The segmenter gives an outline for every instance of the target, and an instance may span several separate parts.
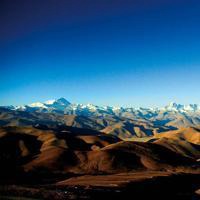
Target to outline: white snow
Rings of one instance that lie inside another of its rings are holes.
[[[63,98],[61,98],[57,100],[50,100],[43,102],[45,103],[37,102],[28,105],[28,107],[37,108],[44,108],[48,109],[51,108],[57,110],[62,110],[62,111],[66,109],[76,111],[95,112],[99,110],[100,111],[111,113],[114,112],[127,112],[134,113],[139,111],[140,112],[144,113],[153,112],[158,113],[159,111],[174,112],[187,113],[200,112],[200,104],[190,104],[186,105],[178,104],[174,102],[172,102],[168,105],[164,107],[160,108],[122,108],[124,107],[98,106],[90,103],[86,104],[68,104],[68,101]],[[25,106],[18,106],[13,109],[17,110],[19,109],[21,110],[25,110],[27,109],[27,105],[23,105]]]
[[[36,102],[28,105],[30,107],[36,107],[43,108],[47,108],[47,106],[44,106],[46,105],[40,102]]]
[[[47,101],[43,102],[48,105],[52,105],[56,100],[49,100]]]

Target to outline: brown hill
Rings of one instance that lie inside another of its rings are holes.
[[[91,130],[73,128],[71,127],[61,127],[58,129],[50,129],[46,128],[42,129],[29,127],[0,127],[0,176],[3,177],[7,176],[11,177],[22,174],[35,174],[42,178],[45,173],[48,178],[53,174],[65,174],[69,173],[78,174],[92,174],[113,173],[133,171],[150,170],[179,171],[198,172],[198,164],[193,157],[187,157],[183,154],[178,153],[162,145],[154,143],[134,142],[119,141],[119,139],[113,136],[106,135],[98,132],[90,132]]]
[[[154,138],[168,138],[176,140],[183,140],[188,142],[191,143],[195,144],[200,145],[200,129],[192,127],[187,127],[189,128],[181,128],[177,130],[169,131],[157,134],[155,134]]]
[[[120,120],[120,121],[113,124],[107,126],[103,129],[100,131],[107,134],[115,135],[121,139],[124,140],[131,140],[134,138],[140,138],[152,136],[157,132],[161,132],[166,131],[171,129],[169,127],[157,126],[150,122],[145,120],[135,120],[128,119],[124,120]]]
[[[153,142],[156,144],[158,144],[163,146],[171,150],[184,156],[187,156],[193,158],[197,160],[200,158],[200,145],[196,145],[185,140],[178,139],[175,139],[163,137]]]
[[[58,128],[60,125],[74,127],[78,128],[89,129],[103,132],[107,134],[115,135],[122,139],[140,138],[152,135],[156,132],[161,132],[174,129],[173,127],[165,126],[159,124],[155,124],[155,123],[145,119],[131,119],[127,117],[112,115],[107,115],[103,117],[95,116],[70,115],[66,115],[57,113],[29,112],[21,111],[15,111],[7,109],[0,108],[0,126],[31,126],[35,127],[39,124],[51,128]]]
[[[74,149],[57,147],[53,147],[46,149],[36,156],[37,157],[24,166],[27,171],[33,170],[37,168],[41,169],[41,168],[50,170],[75,173],[78,174],[88,174],[111,173],[115,173],[140,170],[155,170],[190,171],[197,171],[197,169],[192,167],[198,165],[194,159],[177,154],[169,149],[157,144],[136,142],[120,142],[113,144],[109,145],[100,149],[85,150],[85,148],[81,149]]]
[[[65,128],[63,131],[62,129],[57,131],[52,129],[48,129],[44,130],[31,127],[1,127],[0,130],[0,176],[9,175],[11,176],[18,173],[25,171],[35,171],[43,169],[48,170],[67,171],[67,167],[72,165],[77,164],[76,159],[75,151],[91,151],[96,148],[98,149],[114,142],[120,141],[115,136],[103,135],[98,132],[92,132],[92,133],[97,135],[91,135],[91,130],[81,129]]]
[[[175,152],[184,156],[190,157],[196,159],[196,160],[200,159],[200,130],[196,128],[190,128],[182,128],[178,130],[170,131],[157,134],[154,135],[153,143],[158,144],[167,148]]]

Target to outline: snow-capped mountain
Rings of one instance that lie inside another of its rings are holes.
[[[189,111],[193,112],[200,111],[200,105],[196,104],[192,104],[186,105],[178,104],[174,102],[171,102],[169,105],[164,108],[164,110],[169,111],[185,112],[191,112]]]
[[[157,132],[165,131],[185,127],[200,127],[200,106],[196,104],[182,105],[173,102],[166,106],[161,108],[126,108],[122,107],[100,106],[89,104],[79,104],[71,103],[64,98],[59,98],[61,99],[50,100],[43,102],[37,102],[26,105],[18,106],[11,106],[1,107],[0,112],[0,124],[16,125],[20,124],[22,125],[49,124],[47,125],[63,124],[69,126],[81,127],[97,130],[102,130],[103,132],[121,135],[120,137],[128,137],[134,135],[142,136],[147,135],[151,135]]]
[[[98,119],[103,118],[114,118],[119,120],[123,118],[127,119],[138,120],[147,120],[157,125],[162,125],[172,127],[179,127],[184,126],[182,127],[195,126],[200,126],[200,106],[196,104],[183,105],[172,102],[168,105],[162,108],[127,108],[119,107],[103,106],[99,106],[91,104],[79,104],[71,103],[64,98],[60,98],[55,100],[50,100],[43,102],[37,102],[26,105],[13,107],[15,106],[6,107],[11,110],[31,112],[50,113],[73,115],[89,117],[94,117]]]
[[[137,117],[150,118],[165,112],[171,113],[192,114],[196,113],[200,113],[200,105],[196,104],[183,105],[172,102],[168,105],[162,108],[127,108],[119,107],[103,106],[99,106],[91,104],[79,104],[71,103],[64,98],[60,98],[55,100],[50,100],[43,102],[37,102],[26,105],[18,106],[8,106],[7,108],[14,110],[31,111],[45,112],[56,113],[70,114],[81,115],[91,116],[92,115],[102,116],[107,115],[114,115],[128,117],[126,116],[133,117]]]
[[[60,98],[56,100],[50,100],[43,102],[36,102],[26,105],[11,107],[12,110],[30,111],[47,112],[53,112],[64,113],[64,111],[71,103],[64,98]]]

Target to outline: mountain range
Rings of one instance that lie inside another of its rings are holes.
[[[139,107],[141,108],[125,107],[99,106],[98,105],[90,104],[81,104],[71,103],[63,97],[55,100],[50,100],[43,102],[36,102],[26,105],[16,106],[10,105],[12,106],[4,106],[13,110],[30,111],[36,111],[53,113],[74,114],[88,116],[94,115],[98,116],[111,115],[121,116],[132,117],[137,116],[135,117],[139,117],[148,118],[149,119],[162,112],[166,112],[181,113],[189,114],[200,113],[200,105],[196,104],[183,105],[172,102],[168,105],[162,108],[147,108]]]
[[[5,195],[35,197],[43,199],[103,199],[114,194],[117,199],[124,199],[125,195],[133,195],[139,199],[147,199],[145,195],[153,199],[163,199],[163,194],[169,199],[185,199],[199,198],[198,194],[200,186],[200,111],[199,105],[193,104],[187,106],[175,103],[171,103],[163,108],[129,108],[103,107],[90,104],[85,105],[71,103],[63,98],[55,100],[50,100],[43,103],[39,102],[21,106],[0,106],[0,184],[5,186],[0,188],[0,193]]]
[[[115,135],[122,139],[143,138],[155,135],[157,133],[174,130],[181,128],[194,127],[200,127],[200,106],[196,104],[184,105],[172,103],[162,108],[129,108],[105,106],[99,106],[91,104],[79,104],[71,103],[64,98],[60,98],[56,100],[49,100],[43,103],[37,102],[31,104],[19,106],[0,106],[0,124],[5,126],[19,126],[34,125],[32,126],[44,125],[50,127],[60,125],[64,125],[81,128],[91,129],[109,134]]]

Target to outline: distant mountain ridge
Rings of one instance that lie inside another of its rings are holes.
[[[0,124],[5,125],[18,126],[43,124],[49,126],[62,124],[63,125],[71,126],[81,128],[87,128],[103,132],[109,134],[116,135],[122,139],[125,138],[138,137],[142,138],[147,136],[151,136],[156,133],[190,127],[200,127],[200,106],[196,104],[182,105],[173,102],[162,108],[129,108],[105,106],[98,106],[91,104],[77,104],[71,103],[64,98],[61,98],[56,100],[49,100],[43,103],[39,102],[21,106],[9,106],[0,108]]]
[[[55,112],[66,114],[81,114],[85,115],[98,114],[98,115],[111,114],[119,115],[126,112],[129,113],[137,113],[138,111],[138,115],[142,114],[146,116],[144,117],[150,118],[154,113],[165,112],[163,111],[174,112],[184,113],[195,112],[200,113],[200,105],[198,104],[190,104],[188,105],[178,104],[174,102],[168,103],[170,104],[166,106],[161,108],[147,108],[139,107],[141,108],[127,107],[120,107],[104,106],[100,106],[92,104],[81,104],[71,103],[63,97],[55,100],[50,100],[43,102],[35,102],[30,104],[19,106],[3,106],[5,107],[14,110],[30,111],[51,112]]]

